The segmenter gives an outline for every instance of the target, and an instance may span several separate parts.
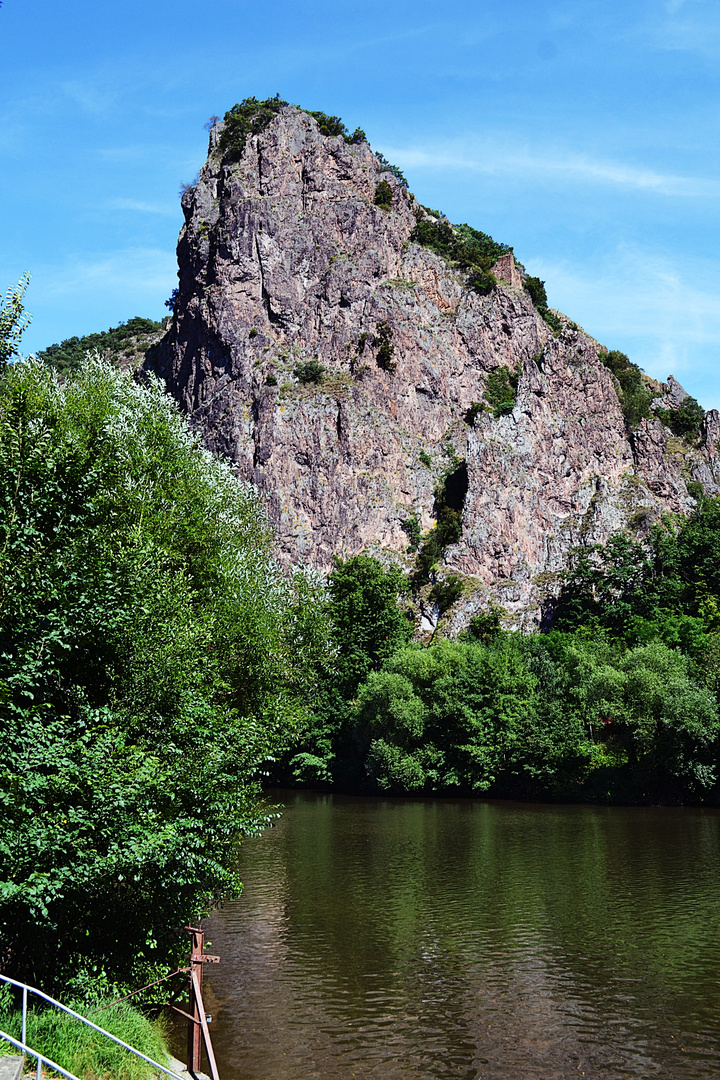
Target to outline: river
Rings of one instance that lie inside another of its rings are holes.
[[[542,805],[487,801],[362,798],[286,792],[270,796],[286,806],[278,825],[243,845],[241,860],[245,893],[206,922],[211,952],[221,955],[221,965],[207,970],[207,1005],[222,1080],[312,1080],[456,1078],[491,1080],[560,1080],[565,1078],[695,1080],[720,1076],[720,814],[717,810]]]

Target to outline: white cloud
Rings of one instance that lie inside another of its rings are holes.
[[[144,292],[170,291],[176,282],[176,260],[173,252],[147,248],[132,248],[118,251],[96,259],[80,256],[71,257],[64,265],[39,267],[34,276],[38,298],[35,302],[37,307],[44,297],[51,302],[68,295],[78,296],[109,292],[132,295]]]
[[[551,303],[579,322],[605,345],[625,351],[653,377],[663,380],[671,373],[681,380],[688,378],[690,392],[700,397],[706,407],[720,407],[718,348],[720,340],[720,270],[707,259],[685,257],[678,263],[670,260],[666,254],[624,245],[589,270],[587,264],[574,264],[568,260],[553,262],[538,256],[531,259],[533,268],[546,282]]]
[[[168,216],[178,216],[178,210],[176,203],[168,204],[160,204],[125,198],[116,198],[107,203],[108,208],[116,210],[124,210]]]
[[[383,149],[387,156],[404,168],[426,168],[447,170],[465,170],[489,175],[515,177],[519,175],[532,175],[536,181],[541,177],[554,184],[564,180],[590,182],[646,192],[664,196],[688,198],[716,198],[720,196],[720,181],[701,177],[688,177],[661,173],[654,170],[607,159],[603,160],[559,150],[554,152],[487,143],[467,151],[458,151],[454,145],[439,145],[430,149],[394,148]]]

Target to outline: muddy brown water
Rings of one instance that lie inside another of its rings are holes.
[[[221,966],[206,969],[208,1007],[221,1080],[419,1080],[423,1078],[503,1080],[562,1080],[566,1078],[696,1080],[720,1077],[720,814],[717,810],[533,805],[481,801],[360,798],[288,792],[270,796],[285,805],[279,824],[244,845],[241,856],[245,893],[206,922],[212,953],[221,954]]]

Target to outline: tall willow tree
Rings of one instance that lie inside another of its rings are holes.
[[[141,387],[108,365],[89,360],[74,378],[64,383],[39,362],[9,365],[0,376],[0,967],[47,986],[73,975],[78,993],[91,983],[132,984],[173,961],[182,940],[182,926],[239,886],[232,861],[238,837],[264,824],[257,783],[265,761],[288,741],[302,717],[306,675],[323,646],[312,613],[320,598],[309,581],[291,582],[278,571],[261,507],[254,491],[201,449],[172,402],[155,382]]]

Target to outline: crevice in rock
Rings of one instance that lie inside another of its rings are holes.
[[[280,317],[272,310],[269,293],[266,288],[261,255],[259,249],[257,234],[254,235],[254,247],[256,256],[258,263],[262,299],[265,306],[269,322],[276,324],[282,321]]]

